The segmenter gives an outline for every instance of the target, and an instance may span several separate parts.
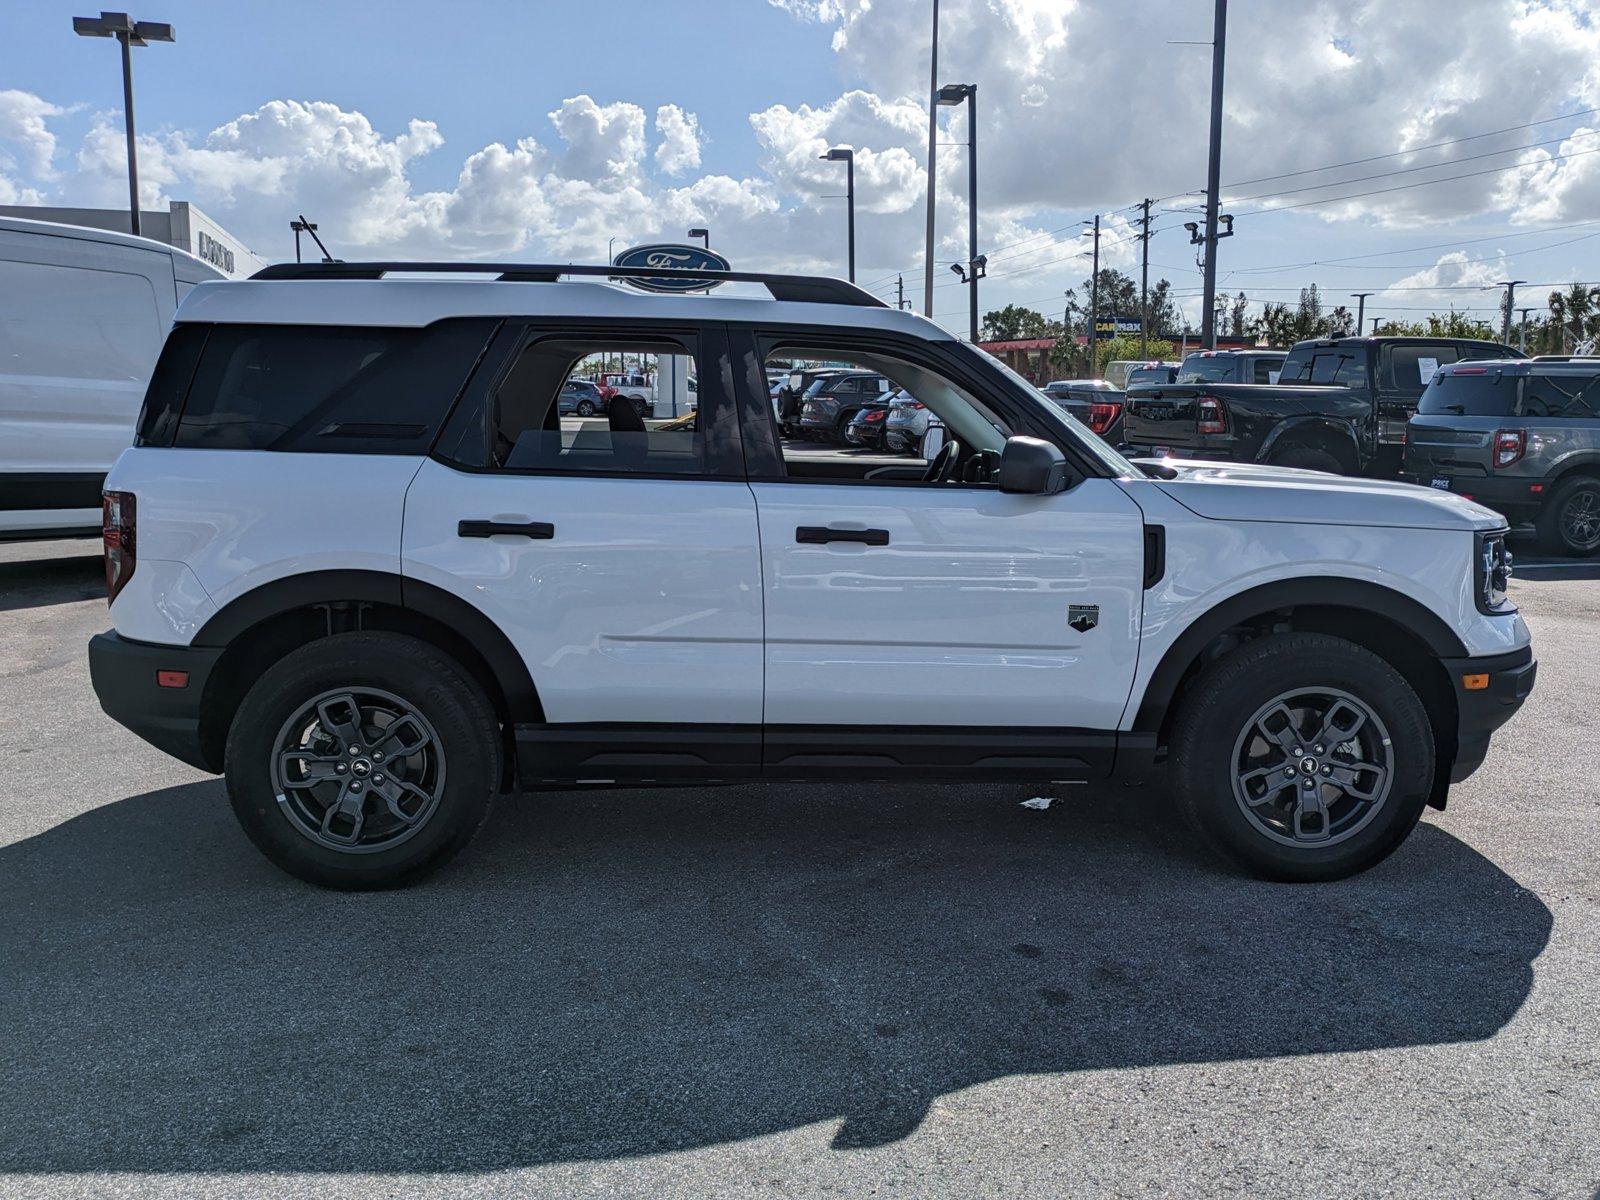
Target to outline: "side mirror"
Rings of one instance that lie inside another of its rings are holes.
[[[1025,494],[1052,494],[1065,490],[1068,479],[1068,465],[1060,449],[1049,441],[1025,436],[1007,438],[1000,456],[998,481],[1001,492]]]

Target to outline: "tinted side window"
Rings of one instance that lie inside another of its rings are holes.
[[[1259,384],[1271,384],[1276,383],[1281,365],[1279,361],[1268,359],[1256,359],[1253,363],[1252,382]]]
[[[1404,393],[1419,394],[1431,380],[1434,371],[1438,366],[1458,361],[1458,349],[1450,344],[1411,344],[1390,346],[1388,353],[1388,364],[1384,374],[1385,385]]]
[[[179,447],[336,453],[425,454],[476,362],[496,322],[485,319],[443,321],[422,329],[301,326],[222,325],[213,327],[189,390],[173,443]]]
[[[1561,376],[1533,375],[1526,379],[1522,411],[1525,416],[1558,419],[1600,419],[1600,376]]]

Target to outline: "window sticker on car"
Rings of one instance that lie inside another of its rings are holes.
[[[1268,381],[1270,385],[1276,385],[1282,372],[1278,370],[1273,370],[1268,372]]]
[[[1438,370],[1439,360],[1435,357],[1419,357],[1417,361],[1420,381],[1423,385],[1427,385]]]

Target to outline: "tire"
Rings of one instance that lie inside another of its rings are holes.
[[[578,415],[587,417],[595,415],[596,409],[592,402],[588,400],[583,400],[578,403],[576,410]]]
[[[289,874],[325,887],[353,891],[409,884],[450,859],[466,845],[485,820],[500,779],[501,753],[498,719],[482,689],[456,660],[418,638],[386,632],[354,632],[332,635],[299,648],[266,671],[247,693],[232,723],[225,747],[224,764],[229,800],[245,832],[266,857]],[[360,741],[352,732],[352,702],[361,715]],[[395,731],[380,738],[380,727]]]
[[[1588,557],[1600,552],[1600,479],[1590,476],[1579,476],[1560,483],[1541,509],[1535,522],[1541,549],[1547,553],[1579,557]]]
[[[1430,795],[1435,771],[1434,735],[1427,711],[1411,686],[1388,662],[1355,643],[1325,634],[1289,633],[1252,640],[1209,666],[1181,696],[1168,748],[1172,790],[1182,813],[1207,843],[1231,862],[1258,877],[1283,881],[1327,881],[1357,874],[1386,858],[1414,828]],[[1315,741],[1316,730],[1328,716],[1344,741]],[[1301,799],[1312,795],[1322,807],[1321,816]],[[1370,763],[1385,771],[1353,769],[1356,762]],[[1328,704],[1319,714],[1314,697],[1325,697]],[[1271,706],[1283,697],[1283,712]]]
[[[1270,465],[1320,471],[1335,474],[1344,474],[1344,468],[1339,459],[1329,451],[1309,446],[1291,446],[1274,453],[1270,460]]]

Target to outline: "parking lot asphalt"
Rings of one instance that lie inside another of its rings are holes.
[[[0,1196],[710,1196],[715,1195],[1592,1196],[1600,1182],[1600,788],[1594,764],[1600,741],[1600,568],[1581,564],[1513,584],[1542,658],[1538,690],[1496,741],[1488,762],[1381,867],[1338,885],[1284,886],[1231,875],[1195,850],[1156,786],[1052,789],[1048,811],[1020,807],[1034,793],[1011,786],[767,786],[548,794],[507,799],[463,858],[414,889],[361,896],[324,893],[276,872],[245,842],[216,780],[166,758],[102,716],[87,683],[85,640],[108,624],[94,543],[0,546],[0,756],[11,782],[0,795]]]

